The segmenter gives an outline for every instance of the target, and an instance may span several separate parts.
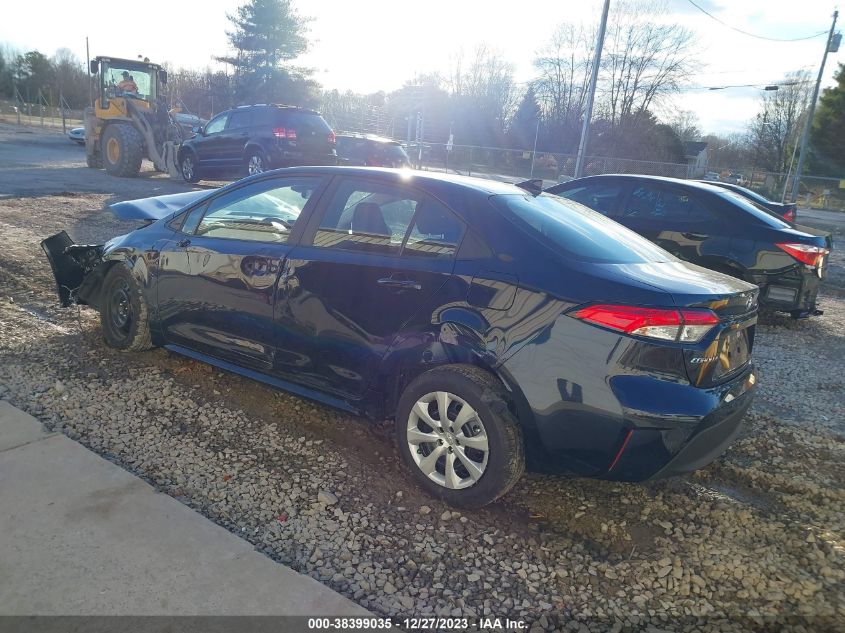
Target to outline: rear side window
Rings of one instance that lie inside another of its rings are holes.
[[[617,202],[622,189],[621,185],[617,183],[594,183],[580,186],[557,193],[558,196],[576,201],[586,206],[607,216],[615,215]]]
[[[421,201],[417,207],[412,228],[402,252],[404,256],[411,256],[445,258],[453,257],[457,249],[463,230],[463,225],[452,213],[442,205],[434,200],[427,198]]]
[[[243,110],[237,110],[232,112],[229,118],[227,129],[234,129],[250,127],[251,126],[252,114],[248,108]]]
[[[419,197],[400,187],[360,180],[347,180],[338,187],[327,207],[313,242],[315,246],[389,254],[398,254],[417,207]]]
[[[522,228],[562,254],[584,261],[617,264],[678,261],[671,254],[625,227],[578,203],[566,200],[554,195],[544,194],[534,197],[527,194],[506,194],[491,196],[491,203]]]
[[[712,220],[713,216],[699,201],[688,192],[644,184],[634,188],[622,214],[623,218],[644,218],[664,222],[669,222],[685,224],[693,224]]]

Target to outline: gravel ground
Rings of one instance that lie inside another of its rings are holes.
[[[526,621],[532,631],[694,631],[845,631],[845,395],[845,299],[837,287],[824,290],[824,317],[796,322],[770,315],[759,325],[754,353],[760,367],[759,394],[740,439],[713,465],[686,478],[638,485],[528,474],[507,497],[480,512],[460,513],[421,494],[400,467],[387,422],[376,425],[160,350],[126,356],[106,348],[100,339],[96,314],[89,310],[56,309],[52,280],[37,242],[62,227],[80,242],[104,239],[127,229],[102,209],[107,200],[138,197],[142,189],[177,190],[182,186],[150,175],[140,181],[118,180],[78,168],[85,155],[79,151],[49,168],[58,176],[38,182],[38,159],[6,156],[0,149],[0,169],[21,163],[0,176],[0,396],[247,539],[270,557],[314,577],[378,614],[510,617]],[[37,138],[48,147],[62,140]]]

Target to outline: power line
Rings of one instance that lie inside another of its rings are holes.
[[[759,35],[745,31],[725,22],[709,12],[692,0],[686,0],[692,5],[700,11],[712,19],[726,27],[747,36],[768,41],[781,42],[793,42],[813,39],[822,35],[827,34],[827,30],[821,31],[809,36],[794,38],[776,38]]]

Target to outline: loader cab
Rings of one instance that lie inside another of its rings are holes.
[[[98,91],[95,103],[96,116],[103,118],[126,116],[126,101],[130,100],[136,105],[143,108],[152,108],[167,78],[167,73],[158,65],[143,61],[103,57],[98,57],[91,61],[90,71],[97,76]]]

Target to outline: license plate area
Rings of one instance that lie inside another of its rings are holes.
[[[740,323],[736,323],[726,327],[714,341],[704,350],[685,350],[686,362],[691,381],[697,386],[706,387],[712,386],[728,380],[747,365],[751,357],[756,325],[756,318]]]

